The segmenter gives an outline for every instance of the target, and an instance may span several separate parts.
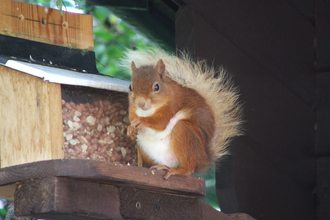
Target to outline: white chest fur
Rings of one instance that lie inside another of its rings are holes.
[[[137,141],[139,145],[150,158],[157,164],[161,165],[165,165],[169,167],[178,167],[179,163],[176,157],[173,153],[170,146],[171,136],[172,131],[174,127],[180,118],[176,114],[169,122],[165,130],[161,131],[157,131],[147,127],[142,127],[139,131],[137,138]]]

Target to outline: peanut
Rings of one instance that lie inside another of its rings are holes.
[[[117,102],[112,102],[108,100],[99,100],[89,103],[81,103],[67,102],[62,100],[63,127],[64,143],[63,147],[65,158],[74,158],[87,159],[111,162],[118,162],[130,165],[137,165],[137,152],[135,146],[135,142],[130,140],[130,139],[126,134],[126,130],[129,123],[127,111],[121,103]]]

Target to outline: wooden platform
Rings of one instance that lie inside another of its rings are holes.
[[[74,159],[66,159],[64,160],[50,160],[18,165],[0,169],[0,197],[15,199],[15,215],[24,217],[60,219],[206,219],[210,220],[215,219],[253,219],[244,214],[236,214],[228,216],[221,212],[217,211],[200,199],[205,195],[205,183],[203,178],[188,176],[172,176],[167,180],[162,179],[165,171],[150,170],[146,168],[94,161]]]

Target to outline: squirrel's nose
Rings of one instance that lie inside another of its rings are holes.
[[[147,105],[146,104],[145,102],[140,102],[138,105],[138,107],[145,111],[149,109],[151,108]]]
[[[140,103],[139,106],[142,110],[147,110],[151,107],[146,106],[145,103]]]
[[[141,97],[137,97],[134,102],[136,106],[137,107],[145,111],[150,109],[152,106],[151,100],[147,98]]]

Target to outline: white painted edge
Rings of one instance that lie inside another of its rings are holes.
[[[101,75],[84,73],[77,72],[59,68],[52,67],[29,63],[13,60],[8,60],[4,65],[7,67],[29,74],[37,77],[42,78],[46,81],[54,83],[70,85],[83,86],[96,88],[116,91],[128,93],[129,89],[129,82],[122,80],[113,78],[105,75]]]

